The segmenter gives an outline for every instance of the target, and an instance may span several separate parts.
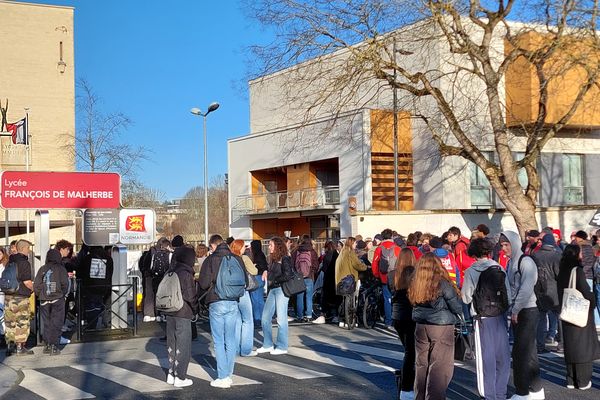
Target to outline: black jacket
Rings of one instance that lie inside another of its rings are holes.
[[[256,266],[258,270],[258,275],[262,275],[263,272],[267,270],[268,266],[267,260],[262,248],[260,240],[253,240],[251,243],[251,258],[253,262]]]
[[[35,294],[42,301],[53,301],[65,297],[68,293],[68,277],[67,272],[62,262],[62,258],[58,250],[54,249],[50,249],[46,256],[46,262],[37,273],[33,285]],[[52,270],[53,279],[57,284],[56,292],[49,295],[46,292],[45,282],[43,282],[44,276],[48,270]]]
[[[282,283],[288,281],[293,278],[293,272],[292,261],[290,256],[284,256],[280,262],[271,262],[268,267],[268,288],[272,289],[280,287]]]
[[[457,321],[457,315],[462,315],[462,303],[453,287],[446,280],[442,280],[440,286],[440,293],[436,300],[423,304],[416,304],[413,309],[413,321],[423,324],[434,325],[454,325]]]
[[[18,291],[14,294],[17,296],[29,297],[33,292],[22,283],[25,281],[33,281],[34,277],[33,276],[32,268],[27,256],[20,253],[16,253],[9,256],[9,263],[14,262],[17,268],[17,280],[19,283]]]
[[[543,296],[537,295],[537,306],[542,311],[559,310],[559,301],[557,284],[557,280],[559,273],[561,254],[556,247],[548,244],[543,244],[539,250],[532,255],[538,269],[538,282],[541,275],[539,271],[541,270],[545,270],[545,276],[549,277],[546,281],[546,288]]]
[[[215,289],[215,285],[220,266],[221,261],[224,256],[233,256],[245,270],[243,260],[238,256],[233,254],[226,243],[220,243],[213,253],[206,258],[200,270],[199,285],[201,289],[208,291],[205,298],[205,303],[208,304],[221,300],[216,293]]]
[[[184,303],[182,309],[174,313],[169,313],[169,315],[180,318],[193,319],[198,312],[198,302],[197,293],[194,280],[194,272],[193,267],[195,260],[195,254],[194,249],[187,247],[178,247],[174,254],[173,260],[175,260],[174,264],[169,272],[173,271],[177,274],[180,282],[182,296]]]

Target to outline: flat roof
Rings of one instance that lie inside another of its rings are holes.
[[[9,4],[21,5],[30,6],[42,7],[51,8],[55,8],[73,10],[76,8],[73,6],[68,6],[49,4],[45,4],[33,3],[17,1],[5,0],[0,0],[0,3]]]

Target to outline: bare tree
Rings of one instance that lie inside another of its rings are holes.
[[[110,171],[119,173],[125,182],[135,178],[136,172],[142,160],[148,159],[149,150],[142,146],[135,146],[123,140],[124,135],[132,122],[128,116],[121,112],[105,112],[102,108],[102,100],[95,92],[90,84],[84,78],[77,81],[78,95],[76,100],[77,112],[77,128],[74,148],[72,149],[79,170],[86,170],[94,172],[105,172]]]
[[[276,38],[271,44],[253,47],[256,82],[266,79],[280,79],[281,102],[277,106],[289,107],[285,117],[301,125],[322,116],[338,116],[345,111],[371,104],[380,105],[389,96],[390,88],[397,88],[399,105],[421,121],[442,156],[461,157],[473,163],[483,171],[498,197],[513,216],[521,233],[537,225],[535,213],[541,178],[536,164],[543,148],[561,132],[573,134],[571,120],[582,111],[582,104],[598,91],[600,41],[597,34],[598,2],[589,0],[536,0],[520,3],[513,0],[472,1],[346,0],[260,0],[248,2],[247,9],[261,23],[275,32]],[[506,85],[507,79],[514,81],[527,76],[531,108],[526,115],[514,112],[518,93],[511,92]],[[525,170],[527,182],[524,188],[518,179],[520,170]],[[285,73],[264,78],[268,74],[287,68]],[[291,116],[294,110],[302,110],[303,114],[295,119]],[[555,105],[557,96],[561,96],[560,106]],[[486,157],[486,151],[492,151],[493,157]],[[517,150],[523,153],[522,157],[515,156]],[[391,110],[389,100],[384,106]]]
[[[165,199],[165,193],[158,189],[151,188],[136,180],[132,179],[122,183],[121,203],[123,207],[134,208],[150,208],[155,209],[161,206]]]

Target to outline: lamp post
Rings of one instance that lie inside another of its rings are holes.
[[[202,113],[201,109],[193,107],[190,111],[192,114],[203,117],[203,132],[204,154],[204,219],[205,227],[204,231],[205,235],[205,243],[208,243],[208,172],[207,149],[207,140],[206,119],[208,114],[218,109],[220,103],[214,102],[210,104],[206,113]]]

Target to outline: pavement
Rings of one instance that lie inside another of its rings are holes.
[[[290,354],[280,356],[263,355],[251,358],[237,358],[233,387],[227,390],[211,388],[208,382],[216,376],[215,360],[211,353],[211,344],[208,322],[198,323],[199,337],[192,345],[192,359],[188,373],[195,384],[188,388],[177,389],[165,383],[165,343],[159,340],[161,324],[151,323],[142,327],[141,332],[156,332],[155,336],[99,342],[73,343],[66,346],[59,356],[44,356],[40,346],[34,349],[36,355],[4,358],[4,354],[0,355],[0,398],[25,400],[34,399],[49,399],[66,400],[82,398],[149,399],[162,398],[192,399],[201,394],[204,399],[237,399],[245,397],[256,399],[284,398],[289,399],[394,399],[396,392],[394,371],[402,365],[403,351],[395,333],[379,326],[369,331],[361,327],[348,331],[335,325],[290,324],[289,336]],[[564,358],[556,352],[540,355],[541,373],[547,399],[598,399],[600,395],[600,363],[594,364],[593,389],[586,391],[566,390]],[[455,362],[455,372],[447,394],[448,399],[478,399],[474,362]],[[259,347],[262,339],[261,331],[256,330],[255,345]],[[509,395],[515,391],[510,383]]]

